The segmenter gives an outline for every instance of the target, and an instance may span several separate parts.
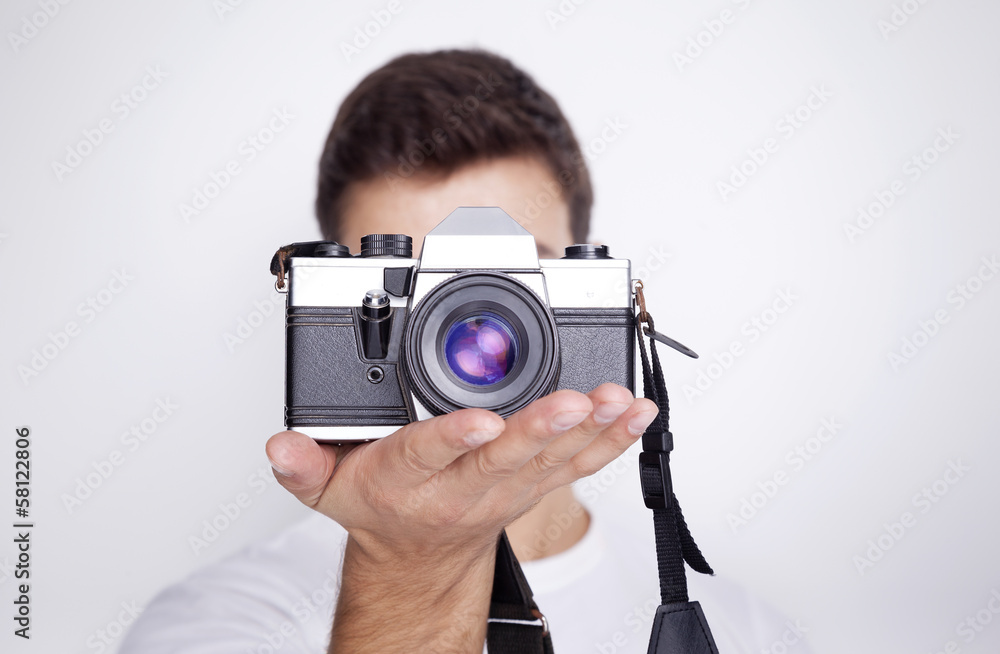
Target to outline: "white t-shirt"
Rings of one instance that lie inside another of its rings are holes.
[[[118,654],[324,654],[327,649],[346,535],[340,525],[317,513],[278,535],[198,572],[159,594],[143,613],[124,640]],[[591,511],[591,523],[584,537],[565,553],[521,564],[541,611],[548,617],[555,652],[559,654],[645,654],[648,646],[653,615],[659,603],[657,571],[650,513],[647,525],[619,524],[614,513]],[[809,651],[804,639],[789,643],[799,632],[792,624],[740,588],[719,578],[688,571],[690,597],[701,602],[721,654],[755,654],[768,651],[784,637],[783,653],[804,654]]]

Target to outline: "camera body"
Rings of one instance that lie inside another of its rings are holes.
[[[629,260],[611,258],[604,246],[582,245],[568,247],[564,258],[539,260],[533,236],[498,207],[460,207],[426,235],[419,260],[413,258],[411,237],[403,235],[366,235],[360,255],[352,256],[346,247],[332,242],[296,243],[279,249],[271,263],[279,291],[287,291],[285,425],[319,441],[344,443],[381,439],[407,423],[463,408],[485,408],[506,417],[538,398],[562,387],[587,392],[608,381],[634,390],[634,314]]]

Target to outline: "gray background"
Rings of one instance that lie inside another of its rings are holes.
[[[1000,6],[984,0],[795,2],[788,0],[649,2],[511,2],[407,1],[361,52],[349,58],[340,49],[388,2],[244,1],[227,11],[222,2],[72,2],[47,19],[41,3],[17,0],[3,3],[0,243],[3,346],[0,497],[12,496],[14,427],[31,425],[33,444],[33,640],[16,639],[8,617],[0,639],[3,651],[88,652],[131,601],[142,608],[159,588],[306,514],[269,479],[262,444],[282,423],[282,319],[266,264],[278,244],[318,237],[311,211],[318,154],[339,101],[365,74],[400,52],[479,44],[513,58],[556,96],[588,151],[597,194],[592,237],[634,260],[661,328],[703,354],[699,361],[665,356],[674,402],[676,484],[693,530],[716,569],[746,584],[804,626],[815,652],[939,652],[952,640],[965,652],[997,652],[1000,619],[987,608],[1000,583],[996,470],[1000,281],[968,282],[1000,248],[996,209]],[[630,511],[645,521],[628,453],[628,473],[608,471],[583,484],[599,510]],[[179,209],[232,159],[242,170],[200,214],[185,221]],[[210,545],[196,553],[189,540],[244,492],[248,506]],[[856,561],[905,513],[915,516],[899,541],[862,574]],[[12,529],[0,527],[0,596],[7,616],[14,591]],[[69,174],[52,170],[102,120],[114,127]],[[19,373],[72,320],[80,331],[36,376]],[[241,146],[282,109],[294,117],[251,161]],[[117,449],[122,463],[77,507],[64,502]],[[896,181],[906,189],[858,235],[844,231]],[[126,115],[115,99],[142,84],[148,66],[167,74]],[[921,328],[933,332],[904,364],[890,361]],[[968,643],[955,626],[978,613],[988,624]],[[752,173],[734,193],[719,190],[741,164]],[[744,526],[730,525],[743,500],[761,505]],[[827,442],[812,440],[826,418],[842,425]],[[799,467],[785,456],[796,447],[813,447],[813,457]],[[159,399],[178,406],[162,423],[151,422]],[[918,506],[913,497],[936,482],[941,498]],[[133,279],[116,295],[104,290],[122,269]],[[627,125],[614,141],[601,141],[606,120]],[[941,481],[951,462],[969,468],[953,485]],[[796,296],[784,313],[769,312],[780,291]],[[767,498],[753,495],[776,474],[785,481]],[[745,324],[756,318],[773,323],[757,339]],[[747,160],[770,140],[773,152],[758,166]],[[147,440],[121,439],[146,419]],[[80,307],[90,298],[110,300],[99,314]],[[979,289],[959,307],[959,285]],[[948,322],[922,328],[941,309]],[[912,156],[929,162],[916,178]],[[783,118],[800,111],[797,129]],[[726,360],[733,341],[742,355]]]

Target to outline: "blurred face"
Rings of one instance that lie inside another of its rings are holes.
[[[573,243],[570,227],[569,210],[558,183],[544,164],[531,157],[508,157],[477,162],[461,168],[448,176],[416,174],[408,178],[395,177],[392,183],[381,177],[350,185],[345,192],[340,240],[354,252],[360,251],[361,236],[372,233],[403,233],[413,237],[414,255],[418,255],[424,236],[455,209],[460,206],[498,206],[533,234],[541,258],[557,258],[562,256],[563,248]],[[530,205],[533,217],[524,214]]]

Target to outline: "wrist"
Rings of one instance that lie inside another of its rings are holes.
[[[449,569],[465,566],[471,567],[487,558],[492,564],[501,532],[460,536],[425,538],[413,535],[404,539],[391,539],[379,534],[360,529],[349,530],[348,551],[356,564],[382,570],[388,570],[398,567],[401,574],[420,568],[443,567]]]
[[[480,652],[484,643],[491,598],[496,549],[495,541],[488,547],[449,547],[449,555],[442,552],[421,553],[419,548],[408,548],[401,553],[395,548],[368,544],[365,537],[357,538],[350,535],[345,549],[341,589],[334,620],[331,652],[439,651],[460,652]]]

